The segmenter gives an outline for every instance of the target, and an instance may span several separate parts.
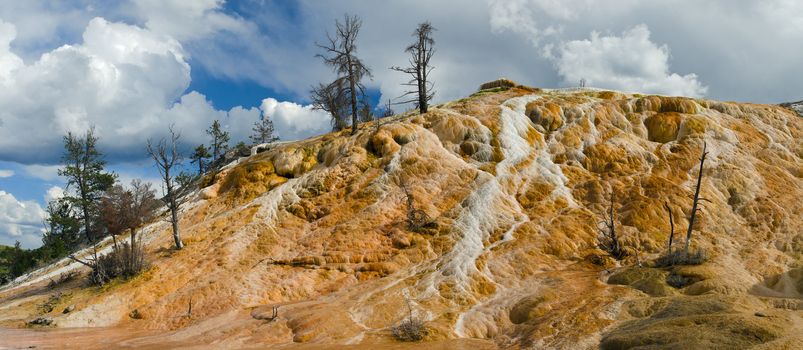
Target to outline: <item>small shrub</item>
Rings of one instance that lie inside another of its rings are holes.
[[[501,78],[490,82],[487,82],[483,84],[479,87],[479,90],[482,90],[498,88],[510,88],[514,87],[518,84],[511,80],[505,78]]]
[[[598,237],[598,248],[604,251],[613,258],[617,260],[622,260],[628,256],[628,252],[624,249],[616,236],[613,237],[603,234]]]
[[[431,223],[432,220],[427,213],[423,210],[415,208],[414,202],[413,198],[405,186],[403,188],[406,197],[407,209],[407,221],[408,227],[411,231],[418,232],[424,227]]]
[[[615,213],[613,193],[611,194],[610,205],[608,209],[607,217],[598,223],[598,227],[600,231],[598,238],[598,248],[608,253],[612,257],[617,260],[623,260],[628,254],[620,242],[619,237],[616,232],[615,227],[614,215]],[[599,227],[599,225],[603,225],[603,227]]]
[[[242,141],[239,142],[239,143],[235,145],[234,150],[235,150],[235,154],[240,157],[245,157],[250,156],[251,152],[251,148]]]
[[[113,279],[118,277],[129,278],[135,276],[145,268],[146,263],[142,247],[138,245],[132,246],[126,242],[121,244],[110,253],[99,257],[95,263],[89,278],[94,284],[103,285]]]
[[[62,293],[57,293],[50,295],[46,301],[39,305],[38,309],[41,314],[46,314],[52,312],[56,305],[58,305],[62,298]]]
[[[596,254],[593,254],[588,257],[588,261],[595,265],[602,266],[604,265],[604,259],[600,256]]]
[[[420,319],[414,316],[412,302],[406,298],[408,309],[408,317],[395,326],[391,327],[391,331],[395,338],[400,341],[412,342],[413,341],[419,341],[428,335],[428,331],[422,319]]]
[[[129,313],[129,317],[133,319],[138,319],[136,320],[142,319],[144,318],[142,314],[142,313],[139,312],[138,309],[134,309]]]
[[[392,333],[397,340],[410,342],[423,340],[422,339],[429,333],[423,321],[417,318],[411,317],[402,321],[397,325],[391,328]]]
[[[686,250],[676,250],[668,254],[662,256],[655,260],[654,266],[658,267],[664,267],[676,265],[699,265],[707,261],[707,255],[703,249],[698,248],[692,252],[686,253]]]

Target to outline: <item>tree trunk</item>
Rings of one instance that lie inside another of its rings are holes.
[[[352,122],[352,135],[356,134],[358,125],[357,112],[356,84],[354,74],[350,53],[347,53],[348,72],[348,76],[349,82],[351,104]]]
[[[418,61],[417,73],[419,100],[419,109],[421,114],[427,113],[428,109],[427,99],[426,82],[426,67],[424,64],[424,58],[426,55],[426,43],[421,39]]]
[[[89,160],[87,158],[90,152],[89,139],[87,135],[87,139],[85,143],[83,159],[81,166],[80,177],[78,180],[79,188],[81,199],[81,205],[84,218],[85,234],[89,243],[91,243],[94,241],[90,235],[91,231],[90,230],[89,206],[87,196],[88,198],[85,180],[86,172],[86,164]]]
[[[426,88],[426,84],[425,79],[421,70],[420,66],[418,69],[418,79],[419,109],[421,114],[427,113],[428,109],[427,103]]]
[[[175,203],[175,199],[171,198],[171,220],[174,242],[177,250],[183,249],[183,242],[181,241],[178,222],[178,215],[177,210],[178,212],[177,204]]]
[[[180,236],[178,221],[178,212],[179,206],[176,200],[175,193],[173,186],[172,180],[170,176],[169,170],[165,169],[166,191],[167,191],[166,195],[168,199],[168,206],[171,213],[171,217],[170,221],[172,226],[172,230],[175,246],[177,250],[181,250],[183,247],[183,243]]]
[[[135,228],[131,228],[130,237],[130,246],[131,254],[130,253],[131,262],[130,260],[131,266],[134,266],[136,262],[137,256],[138,255],[136,251],[137,247],[136,246],[136,230]]]
[[[92,243],[92,238],[90,235],[90,231],[89,210],[87,202],[87,196],[83,178],[84,174],[82,169],[80,177],[77,179],[79,190],[79,194],[81,198],[81,202],[80,204],[83,216],[83,221],[85,232],[85,236],[87,240],[87,243]]]
[[[673,218],[672,214],[671,209],[668,204],[668,202],[665,202],[665,207],[668,213],[670,224],[670,233],[668,245],[668,253],[670,256],[672,252],[672,248],[674,233],[674,227]]]
[[[113,247],[115,251],[119,249],[116,238],[116,234],[111,234],[111,235],[113,239]]]
[[[86,236],[88,243],[92,244],[93,240],[90,234],[90,223],[88,211],[88,207],[89,206],[84,203],[82,203],[81,208],[82,206],[82,211],[84,219],[85,236]],[[84,202],[85,201],[84,196],[82,190],[82,202]]]
[[[688,254],[690,244],[690,240],[692,235],[694,223],[698,209],[699,193],[700,193],[701,181],[703,174],[703,167],[705,159],[707,153],[706,150],[707,146],[704,142],[704,147],[700,161],[700,165],[694,198],[693,201],[693,205],[691,210],[685,245],[685,252]]]

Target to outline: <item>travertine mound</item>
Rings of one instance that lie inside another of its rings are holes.
[[[729,103],[677,97],[647,96],[589,89],[543,90],[496,82],[466,99],[432,107],[426,115],[410,113],[366,124],[353,136],[346,131],[273,147],[206,179],[206,185],[182,215],[186,250],[171,252],[169,228],[160,222],[144,229],[154,266],[137,278],[97,290],[76,283],[55,287],[67,295],[55,311],[75,303],[75,311],[51,316],[58,327],[109,326],[95,331],[128,346],[173,346],[211,344],[227,348],[315,344],[321,349],[347,344],[365,348],[405,347],[394,340],[389,329],[411,313],[425,320],[430,332],[422,348],[553,348],[557,349],[702,348],[796,348],[803,340],[803,214],[803,118],[780,106]],[[670,225],[664,203],[674,212],[676,242],[682,242],[704,142],[709,152],[702,182],[703,209],[693,235],[692,248],[705,250],[708,260],[703,265],[656,268],[650,262],[666,251]],[[0,292],[0,323],[14,327],[38,315],[36,305],[53,293],[43,276],[78,267],[64,263],[33,274],[28,281]],[[598,226],[612,198],[616,211],[615,222],[630,257],[617,262],[597,248]],[[414,208],[425,221],[420,229],[410,230],[408,212]],[[149,330],[126,337],[116,337],[118,329]],[[75,339],[96,339],[88,331]],[[25,334],[7,333],[24,341]]]

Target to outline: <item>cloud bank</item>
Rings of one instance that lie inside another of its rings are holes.
[[[3,110],[0,114],[0,159],[28,164],[55,162],[61,154],[62,136],[67,132],[81,133],[93,125],[100,137],[100,146],[110,159],[128,160],[144,158],[145,139],[164,137],[169,124],[181,131],[185,148],[208,141],[204,131],[216,118],[230,128],[233,142],[246,139],[252,125],[263,114],[259,108],[235,107],[229,110],[219,110],[202,94],[195,91],[185,92],[189,86],[191,69],[181,43],[170,36],[141,27],[94,18],[87,25],[80,44],[62,46],[44,54],[34,62],[27,64],[9,49],[16,34],[14,25],[0,21],[0,101]],[[304,137],[327,130],[328,124],[310,125],[310,118],[324,119],[321,114],[307,109],[298,110],[291,103],[274,106],[270,112],[284,118],[277,128],[278,133],[288,132],[286,137]]]
[[[41,245],[42,226],[41,225],[45,217],[45,212],[35,201],[19,201],[11,194],[4,191],[0,190],[0,245],[12,245],[18,240],[24,248],[36,247]]]
[[[589,86],[628,91],[659,94],[699,97],[705,95],[707,88],[700,83],[696,74],[680,75],[669,71],[670,49],[665,45],[659,46],[650,40],[650,32],[646,25],[637,25],[618,36],[614,35],[603,36],[596,32],[592,32],[590,38],[585,40],[574,40],[560,44],[557,55],[553,59],[557,69],[566,84],[575,84],[584,78]]]

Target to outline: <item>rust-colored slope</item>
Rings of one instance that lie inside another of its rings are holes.
[[[518,348],[626,348],[649,345],[681,348],[758,346],[790,349],[801,340],[803,214],[803,118],[779,107],[589,90],[560,91],[517,87],[482,91],[462,100],[434,107],[425,115],[409,114],[365,124],[355,136],[340,132],[289,144],[249,157],[211,177],[182,216],[187,249],[171,252],[168,228],[160,222],[144,229],[153,266],[140,277],[98,290],[74,284],[57,287],[67,294],[61,304],[75,303],[77,311],[64,315],[53,313],[57,327],[109,326],[70,334],[81,340],[126,328],[148,332],[108,338],[122,346],[187,346],[211,344],[225,349],[273,345],[318,348],[347,344],[367,348],[403,346],[392,339],[388,328],[406,316],[410,304],[416,316],[428,321],[430,346],[479,348],[495,346]],[[675,211],[676,242],[684,234],[703,141],[711,152],[704,171],[702,194],[707,200],[692,245],[706,250],[710,260],[701,266],[666,268],[634,267],[636,247],[645,262],[665,252],[669,227],[664,201]],[[0,293],[0,322],[13,327],[37,315],[36,305],[53,293],[35,278]],[[598,223],[613,193],[618,228],[632,256],[621,262],[612,261],[597,248]],[[406,191],[430,220],[419,230],[408,229]],[[688,284],[680,289],[666,283],[669,275],[683,276]],[[5,333],[20,345],[29,335],[16,331]],[[279,307],[279,318],[268,323],[274,305]],[[676,334],[694,331],[694,339],[679,339]]]

